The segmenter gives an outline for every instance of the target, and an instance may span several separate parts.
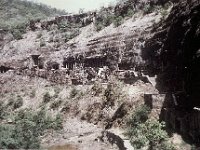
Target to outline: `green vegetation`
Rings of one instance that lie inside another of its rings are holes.
[[[37,90],[33,89],[30,94],[30,98],[34,98],[36,95],[36,91]]]
[[[135,11],[129,8],[127,13],[127,17],[132,17],[135,13]]]
[[[67,21],[64,20],[58,23],[58,27],[59,31],[63,33],[62,35],[62,39],[63,38],[65,42],[67,42],[71,39],[72,39],[80,34],[80,29],[82,26],[83,25],[79,22],[80,23],[71,23]]]
[[[169,142],[169,138],[167,132],[163,129],[165,128],[165,124],[156,120],[152,120],[148,118],[148,115],[150,110],[147,106],[143,105],[135,111],[131,118],[128,122],[128,125],[129,127],[127,135],[128,135],[131,141],[131,143],[135,149],[140,149],[147,146],[150,148],[148,149],[163,150],[173,150],[174,148],[174,146]]]
[[[115,106],[114,105],[116,101],[121,103],[122,99],[126,98],[123,91],[122,92],[122,88],[123,84],[115,79],[111,81],[110,80],[110,84],[109,82],[106,89],[105,88],[103,95],[104,93],[104,97],[105,105],[111,106]]]
[[[155,8],[149,5],[145,5],[143,8],[143,13],[146,14],[153,12],[154,9]]]
[[[108,84],[107,88],[104,93],[105,98],[107,103],[112,106],[114,105],[114,101],[116,100],[116,94],[118,93],[115,93],[114,86],[113,84]]]
[[[61,112],[68,112],[70,110],[70,106],[68,101],[67,100],[64,104],[62,110],[61,108]]]
[[[142,11],[144,15],[147,14],[152,13],[152,12],[161,10],[161,14],[164,16],[166,16],[168,12],[166,11],[169,7],[170,4],[168,2],[164,7],[160,5],[154,5],[146,4],[141,7],[140,10],[135,8],[135,5],[142,2],[137,1],[127,0],[119,0],[117,5],[120,6],[118,5],[122,6],[122,8],[118,10],[117,9],[114,13],[107,9],[103,7],[102,7],[98,13],[99,14],[98,17],[97,21],[95,23],[96,29],[97,31],[101,30],[105,27],[110,25],[112,22],[114,25],[114,27],[117,27],[122,24],[124,19],[126,18],[130,18],[137,12],[141,10],[143,10]],[[124,9],[123,6],[126,6]]]
[[[29,1],[15,0],[1,0],[0,3],[0,28],[14,28],[20,25],[25,24],[30,20],[44,19],[48,17],[57,15],[66,14],[64,11],[61,11],[54,8],[49,8],[51,7],[41,4],[37,4]]]
[[[21,96],[17,96],[17,98],[13,105],[14,110],[15,109],[20,108],[23,104],[23,98]]]
[[[54,8],[49,8],[51,7],[41,4],[37,4],[29,1],[19,0],[1,0],[0,3],[0,29],[4,29],[9,30],[13,35],[16,40],[22,39],[22,33],[23,35],[26,31],[27,24],[28,24],[30,20],[35,20],[44,19],[48,17],[64,14],[67,14],[63,11],[61,11]]]
[[[104,11],[102,10],[100,14],[100,18],[102,19],[97,20],[95,24],[97,32],[98,31],[102,29],[107,26],[108,26],[112,23],[113,23],[115,19],[115,15],[110,13],[106,11]]]
[[[191,150],[197,150],[197,146],[193,145],[191,145]]]
[[[62,100],[56,100],[58,101],[53,101],[51,105],[50,104],[50,108],[55,109],[59,107],[62,103]]]
[[[8,100],[7,107],[12,106],[13,106],[14,102],[14,100],[15,99],[11,98]]]
[[[22,110],[17,113],[14,120],[15,124],[1,124],[0,127],[0,136],[1,134],[0,143],[0,147],[3,149],[36,149],[40,148],[40,141],[39,137],[44,134],[44,130],[51,129],[58,130],[62,129],[62,119],[60,115],[58,115],[54,118],[51,118],[53,117],[47,115],[45,109],[39,110],[41,111],[36,112],[29,110]]]
[[[71,91],[70,92],[70,98],[75,98],[79,92],[75,87],[72,87]]]
[[[9,99],[8,100],[7,104],[3,103],[5,102],[0,101],[0,120],[5,119],[9,115],[11,111],[19,108],[23,106],[23,99],[22,97],[18,95],[16,98],[12,97]]]
[[[70,23],[66,21],[62,21],[57,24],[58,25],[58,29],[62,31],[62,32],[66,32],[68,28],[69,29],[71,27]]]
[[[18,95],[15,100],[14,96],[13,98],[12,96],[9,100],[8,98],[8,101],[6,105],[2,102],[0,102],[0,116],[6,116],[4,115],[7,114],[6,109],[11,108],[9,109],[14,110],[23,106],[23,98],[22,97]],[[4,118],[0,117],[0,119],[2,119]]]
[[[78,36],[80,31],[79,32],[79,28],[74,28],[76,29],[72,29],[68,32],[64,34],[64,41],[67,42],[71,39],[72,39],[77,36]]]
[[[115,27],[117,27],[121,25],[123,21],[123,17],[122,16],[118,16],[117,18],[116,16],[113,23]]]
[[[102,19],[97,20],[95,24],[97,32],[98,31],[102,29],[107,26],[108,26],[113,23],[115,28],[116,27],[117,27],[123,23],[124,17],[132,17],[133,13],[134,15],[133,10],[129,9],[128,13],[123,16],[116,14],[110,13],[106,11],[101,10],[100,13],[100,18]]]
[[[131,117],[131,118],[128,123],[131,127],[137,127],[137,125],[142,123],[146,122],[147,118],[148,120],[148,115],[150,111],[149,107],[145,106],[147,105],[142,105],[140,108],[136,109],[136,110]]]
[[[19,40],[23,38],[22,36],[25,32],[25,28],[20,28],[22,29],[14,28],[16,29],[12,29],[11,32],[14,38],[14,39]]]
[[[99,96],[99,93],[100,95],[103,91],[104,90],[102,84],[98,83],[100,82],[95,82],[91,90],[92,90],[92,94],[95,96]]]
[[[53,97],[56,98],[58,98],[59,94],[61,90],[59,87],[55,87],[54,89],[54,93],[55,92]]]
[[[5,115],[5,107],[3,102],[1,100],[0,103],[0,119],[3,119]]]
[[[51,101],[51,97],[49,93],[50,92],[46,92],[43,97],[43,103],[47,103]]]
[[[95,27],[96,27],[96,31],[99,31],[103,29],[104,28],[103,24],[99,23],[101,22],[96,22]]]

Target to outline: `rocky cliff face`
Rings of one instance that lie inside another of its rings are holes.
[[[199,99],[200,72],[199,68],[200,62],[200,1],[185,0],[180,2],[175,0],[171,2],[176,2],[171,11],[171,6],[168,9],[151,12],[149,8],[157,4],[163,5],[166,1],[159,1],[153,0],[147,1],[134,1],[129,6],[128,2],[113,8],[106,8],[106,10],[123,16],[125,21],[117,27],[111,24],[98,32],[95,22],[101,19],[99,13],[89,13],[70,16],[63,16],[57,17],[44,21],[39,20],[30,22],[29,27],[21,40],[14,40],[12,36],[2,31],[0,39],[0,45],[2,48],[0,52],[1,61],[0,64],[0,72],[4,73],[12,69],[10,76],[14,75],[36,77],[46,79],[57,84],[79,84],[84,85],[93,81],[97,81],[108,82],[108,79],[111,74],[115,75],[120,79],[128,79],[128,84],[133,79],[140,79],[145,82],[149,82],[145,75],[152,76],[157,75],[157,87],[162,95],[144,90],[141,93],[147,93],[147,103],[151,103],[153,111],[157,115],[162,106],[160,118],[163,119],[177,131],[191,137],[195,141],[199,136],[199,113],[198,108],[192,109],[200,106]],[[128,9],[139,9],[143,8],[147,6],[145,13],[137,12],[131,17],[125,17]],[[88,112],[96,111],[92,104]],[[63,27],[63,20],[69,27]],[[87,117],[92,114],[88,113]]]
[[[167,91],[176,93],[181,92],[185,94],[185,99],[180,100],[180,104],[182,104],[189,108],[196,106],[200,106],[198,101],[199,97],[198,90],[199,92],[199,81],[200,83],[198,64],[199,66],[199,51],[200,45],[199,41],[200,37],[199,18],[200,11],[199,10],[200,6],[199,1],[182,1],[175,5],[166,21],[158,28],[158,32],[151,39],[146,42],[146,46],[143,52],[143,57],[147,58],[153,69],[157,68],[159,73],[158,82],[158,88],[162,91]]]
[[[153,31],[158,30],[156,34],[146,42],[145,47],[143,50],[143,56],[147,61],[148,68],[156,74],[158,74],[157,83],[157,88],[162,92],[167,93],[163,108],[163,112],[161,115],[171,126],[173,128],[186,136],[190,136],[192,140],[198,142],[199,136],[199,118],[198,120],[199,111],[198,107],[200,106],[199,100],[200,96],[199,92],[200,78],[200,72],[199,68],[200,62],[199,52],[200,46],[200,16],[200,1],[184,0],[186,1],[181,1],[174,6],[170,14],[166,20],[159,25],[155,27]]]
[[[58,76],[57,78],[59,83],[66,83],[65,76],[66,74],[66,70],[59,70],[61,68],[73,71],[74,73],[67,73],[75,78],[82,78],[83,74],[91,74],[92,78],[95,78],[100,71],[99,68],[108,67],[109,71],[120,70],[127,70],[144,71],[145,63],[141,56],[141,50],[144,46],[145,41],[150,35],[150,31],[153,25],[159,22],[163,17],[159,11],[145,15],[141,12],[136,13],[133,17],[127,18],[124,21],[120,26],[116,27],[112,24],[100,31],[96,31],[95,21],[91,19],[94,18],[94,14],[89,14],[73,16],[65,16],[57,17],[52,20],[44,22],[39,21],[34,23],[34,31],[30,31],[27,32],[21,40],[11,40],[4,44],[0,54],[2,58],[1,62],[1,66],[18,69],[18,73],[27,74],[32,76],[37,75],[48,79],[51,73],[51,69],[58,70]],[[66,35],[73,30],[79,28],[79,34],[73,38],[66,41]],[[66,28],[68,31],[61,31],[59,27],[62,20],[66,21],[68,25],[72,26],[72,29]],[[86,18],[90,18],[88,24],[79,27],[75,26],[77,18],[81,21],[82,16],[82,24]],[[43,29],[42,24],[44,23],[47,25]],[[96,70],[92,70],[88,68],[96,68]],[[63,81],[59,82],[62,77]],[[77,74],[75,70],[79,70]],[[83,73],[79,73],[81,69]],[[30,24],[30,29],[32,30],[32,28]],[[40,70],[33,70],[37,68]]]

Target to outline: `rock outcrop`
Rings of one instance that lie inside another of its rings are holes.
[[[199,81],[200,83],[198,64],[199,66],[199,50],[200,46],[199,39],[200,41],[199,22],[199,18],[200,10],[199,12],[200,5],[199,1],[182,1],[175,5],[167,19],[159,29],[158,33],[155,34],[151,39],[146,42],[146,46],[143,51],[143,55],[148,61],[152,69],[157,69],[158,71],[154,73],[159,73],[158,79],[158,83],[157,87],[162,91],[167,91],[176,93],[179,92],[185,93],[185,100],[182,99],[179,103],[191,108],[195,106],[200,106],[198,101],[200,97],[198,93],[199,89]]]
[[[157,26],[153,32],[157,29],[157,33],[151,38],[147,41],[143,50],[143,56],[147,61],[148,68],[153,72],[158,75],[157,82],[157,87],[161,93],[167,93],[163,107],[163,113],[161,113],[161,118],[168,122],[175,130],[187,136],[190,136],[193,141],[199,142],[199,136],[200,136],[198,123],[199,121],[199,110],[198,108],[200,105],[199,101],[200,97],[199,89],[200,91],[200,69],[199,71],[200,59],[199,55],[200,43],[200,1],[198,0],[185,0],[181,1],[174,6],[170,14],[166,20]]]

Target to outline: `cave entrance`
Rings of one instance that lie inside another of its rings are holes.
[[[96,56],[86,57],[84,63],[84,67],[101,68],[103,68],[101,67],[106,66],[106,57],[99,55],[94,55]]]
[[[0,66],[0,73],[4,73],[11,69],[11,68],[4,66]]]
[[[125,62],[121,62],[123,63],[119,63],[118,66],[120,70],[130,70],[132,68],[132,64]]]
[[[52,64],[52,69],[58,70],[59,68],[59,64],[55,62]]]
[[[75,60],[73,56],[69,56],[66,58],[64,58],[63,65],[64,67],[70,69],[68,70],[73,70],[74,69],[75,61]]]
[[[68,68],[69,70],[73,70],[74,68],[74,64],[76,63],[72,62],[64,61],[63,64],[64,68]]]
[[[39,56],[41,55],[31,55],[32,60],[34,65],[38,66],[39,64]]]
[[[59,63],[58,63],[54,61],[53,62],[49,61],[48,63],[47,61],[47,69],[50,70],[52,69],[57,70],[59,69]]]

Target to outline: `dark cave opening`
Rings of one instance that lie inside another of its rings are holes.
[[[4,66],[0,66],[0,72],[3,73],[4,73],[10,70],[11,68]]]
[[[39,56],[41,55],[31,55],[31,57],[33,61],[34,65],[38,66],[39,64]]]

